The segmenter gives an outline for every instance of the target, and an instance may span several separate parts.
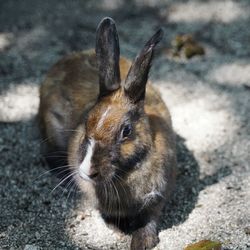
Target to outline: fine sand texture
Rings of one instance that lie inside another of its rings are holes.
[[[160,242],[155,249],[166,250],[181,250],[187,245],[204,239],[221,241],[224,250],[250,250],[250,44],[250,0],[244,0],[112,0],[76,0],[72,1],[48,0],[1,0],[0,5],[0,250],[32,250],[119,249],[124,250],[129,248],[130,237],[117,232],[105,225],[97,211],[90,209],[86,210],[82,201],[82,197],[73,184],[58,187],[59,179],[49,172],[48,167],[40,154],[40,150],[44,143],[40,138],[36,119],[39,105],[39,87],[48,70],[57,60],[70,53],[94,47],[96,26],[103,17],[110,16],[116,21],[120,39],[121,53],[132,60],[144,43],[158,27],[164,28],[164,37],[157,51],[151,72],[150,79],[159,90],[170,109],[177,138],[178,160],[177,186],[172,199],[166,206],[160,227]],[[179,34],[190,34],[205,49],[205,55],[194,57],[188,60],[184,56],[173,57],[171,41]]]

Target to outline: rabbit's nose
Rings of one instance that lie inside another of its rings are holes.
[[[89,178],[91,179],[95,179],[99,174],[96,170],[92,169],[91,169],[88,175]]]

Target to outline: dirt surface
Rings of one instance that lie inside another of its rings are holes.
[[[111,16],[116,20],[120,37],[121,52],[129,58],[133,58],[146,40],[160,25],[164,28],[165,35],[152,69],[151,79],[162,94],[172,113],[174,127],[178,137],[178,170],[177,187],[172,201],[167,204],[161,224],[160,242],[156,249],[182,250],[188,244],[205,239],[223,242],[223,249],[250,249],[250,78],[250,1],[212,0],[208,1],[196,0],[139,0],[98,1],[88,0],[60,1],[50,0],[6,0],[0,2],[0,178],[0,249],[23,249],[27,250],[52,249],[128,249],[130,238],[107,228],[95,210],[85,210],[80,193],[74,191],[75,187],[71,185],[54,189],[59,183],[58,179],[50,173],[40,154],[42,143],[37,129],[36,118],[39,100],[38,88],[48,69],[61,57],[72,52],[93,47],[95,43],[95,32],[98,22],[105,16]],[[190,33],[205,49],[205,55],[195,57],[190,60],[172,57],[169,52],[171,41],[177,34]]]

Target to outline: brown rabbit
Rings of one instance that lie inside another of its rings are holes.
[[[72,174],[85,193],[97,197],[97,207],[106,223],[114,225],[124,232],[132,234],[131,249],[152,249],[159,241],[157,228],[158,222],[162,209],[172,190],[175,182],[175,174],[176,158],[174,133],[172,129],[170,114],[159,94],[150,84],[146,85],[155,47],[161,39],[163,34],[162,29],[156,32],[145,45],[132,64],[124,58],[120,58],[119,41],[114,21],[110,18],[104,18],[98,26],[96,41],[96,53],[92,50],[73,54],[64,58],[52,67],[41,87],[41,98],[39,115],[42,131],[48,143],[47,148],[49,153],[58,155],[58,152],[67,152],[69,165],[72,166]]]

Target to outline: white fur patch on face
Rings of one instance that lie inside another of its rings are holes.
[[[104,113],[102,115],[97,125],[97,129],[101,128],[105,119],[106,118],[108,114],[111,109],[111,107],[108,107]]]
[[[95,143],[94,139],[90,139],[89,142],[87,149],[87,151],[85,157],[80,165],[79,169],[79,173],[81,177],[85,180],[90,181],[92,182],[93,181],[89,178],[91,166],[91,161],[93,154],[94,147]]]

